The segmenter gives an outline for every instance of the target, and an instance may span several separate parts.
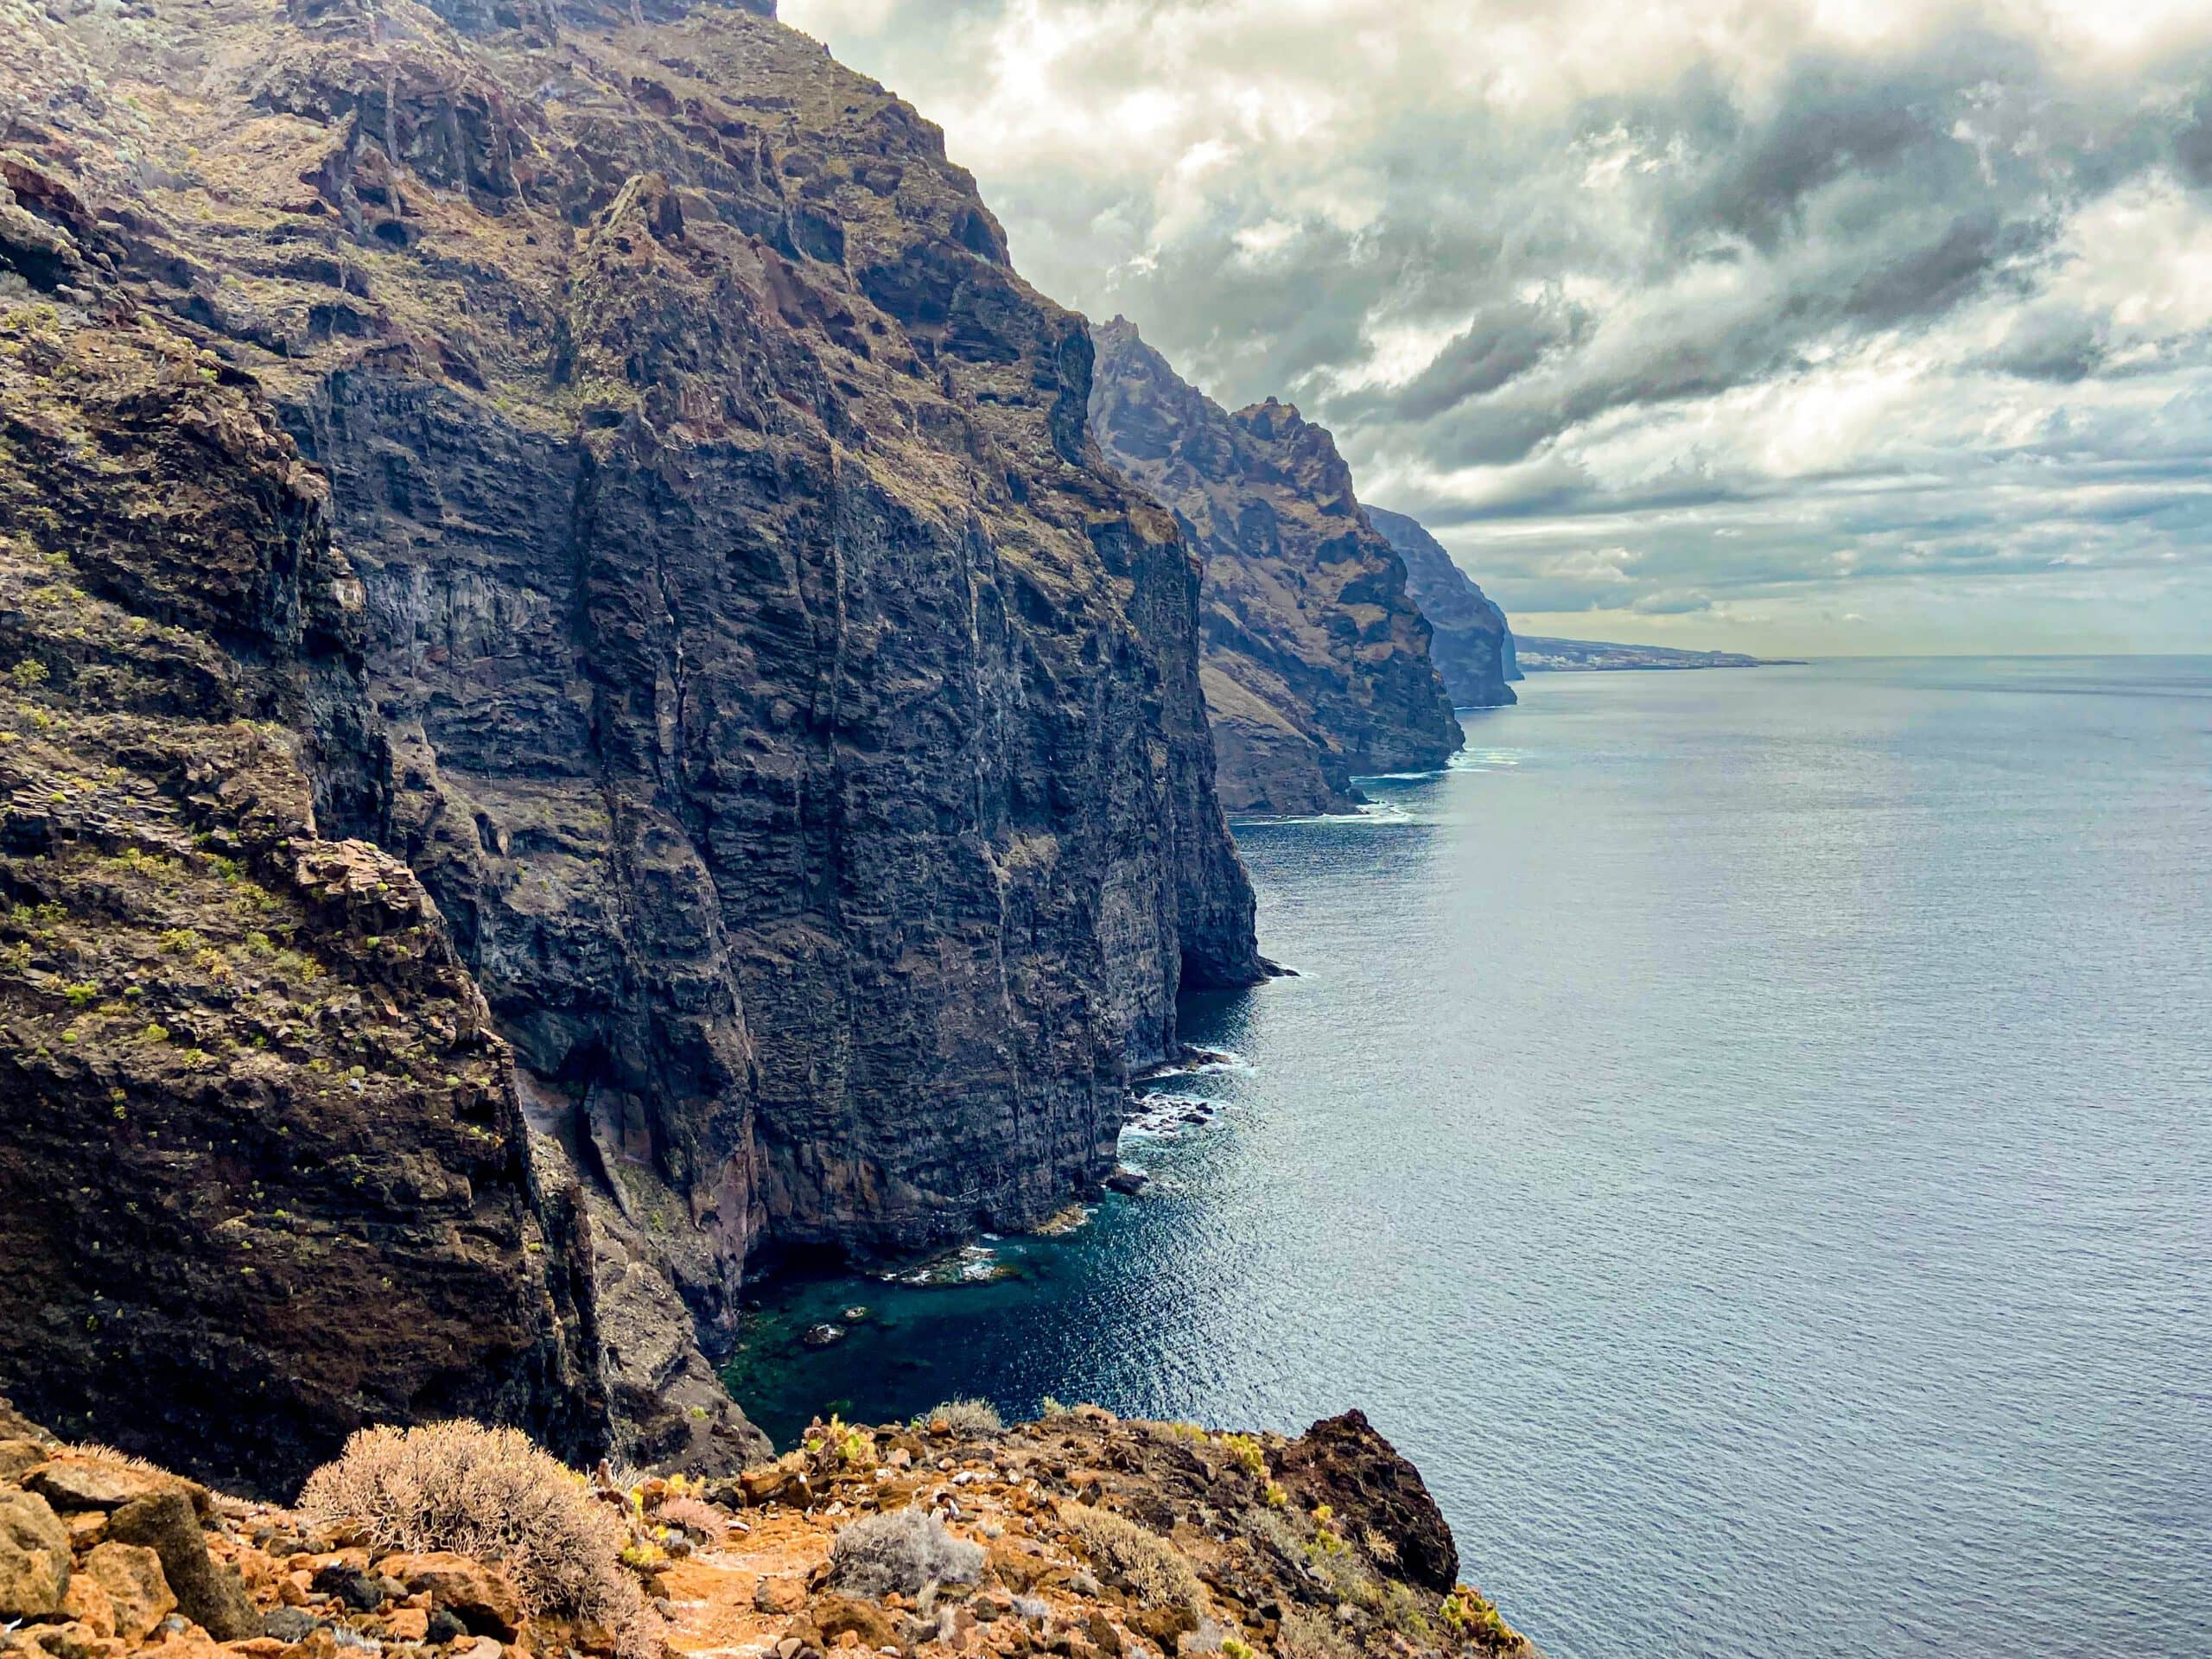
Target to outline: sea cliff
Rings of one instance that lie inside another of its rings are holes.
[[[1408,590],[1406,566],[1357,500],[1350,471],[1328,433],[1274,399],[1230,413],[1186,383],[1124,318],[1102,328],[1090,414],[1109,458],[1172,509],[1205,561],[1203,675],[1224,804],[1232,812],[1293,816],[1351,810],[1354,776],[1440,767],[1464,741],[1430,652],[1432,628]]]
[[[1090,433],[1090,335],[1011,270],[1001,232],[928,122],[756,5],[134,2],[126,14],[6,0],[0,134],[0,1382],[53,1421],[251,1490],[281,1489],[359,1423],[466,1412],[528,1425],[568,1454],[728,1467],[760,1448],[702,1357],[732,1339],[746,1274],[791,1248],[882,1255],[1041,1219],[1109,1171],[1130,1070],[1172,1051],[1178,990],[1257,978],[1252,896],[1224,821],[1199,675],[1200,566],[1172,518],[1104,462]]]
[[[1503,613],[1420,523],[1406,516],[1370,506],[1369,518],[1404,561],[1408,590],[1432,626],[1431,656],[1457,707],[1488,708],[1514,704],[1517,699],[1509,683],[1520,677],[1513,636]]]

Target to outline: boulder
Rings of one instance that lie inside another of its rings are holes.
[[[22,1655],[22,1659],[120,1659],[128,1649],[120,1639],[100,1636],[82,1622],[72,1621],[68,1623],[32,1626],[16,1634],[12,1640],[11,1659]],[[164,1655],[162,1659],[173,1659],[173,1656]]]
[[[6,1395],[0,1394],[0,1441],[26,1440],[44,1447],[53,1445],[53,1438],[43,1427],[19,1412]]]
[[[82,1571],[73,1573],[58,1611],[60,1618],[83,1625],[97,1637],[109,1637],[117,1635],[115,1615],[111,1599],[99,1582]]]
[[[1333,1507],[1348,1536],[1371,1530],[1394,1548],[1400,1569],[1408,1581],[1447,1594],[1457,1583],[1459,1562],[1452,1531],[1414,1467],[1357,1409],[1317,1423],[1279,1455],[1275,1468],[1285,1483],[1295,1484]]]
[[[0,1621],[49,1617],[60,1609],[71,1575],[67,1531],[46,1500],[35,1494],[11,1487],[0,1487]]]
[[[836,1645],[838,1637],[849,1630],[858,1637],[860,1645],[871,1650],[896,1646],[899,1633],[883,1611],[868,1602],[834,1593],[820,1596],[808,1612],[792,1625],[789,1633],[809,1645],[826,1649]]]
[[[798,1579],[763,1575],[757,1582],[753,1594],[754,1610],[766,1614],[782,1615],[796,1612],[804,1603],[806,1595],[804,1584]]]
[[[131,1642],[142,1641],[178,1605],[157,1554],[147,1547],[107,1541],[96,1546],[85,1558],[81,1576],[97,1582],[107,1596],[113,1611],[115,1633]]]
[[[156,1556],[180,1612],[220,1642],[244,1640],[260,1634],[260,1620],[242,1581],[234,1571],[219,1567],[209,1555],[192,1499],[183,1483],[125,1505],[111,1513],[105,1533],[109,1541],[149,1548]]]
[[[21,1482],[25,1488],[44,1497],[57,1511],[111,1510],[183,1484],[177,1478],[118,1462],[71,1459],[47,1460],[25,1472]]]
[[[471,1631],[511,1643],[519,1632],[525,1615],[519,1593],[501,1567],[453,1553],[435,1552],[389,1556],[377,1565],[379,1573],[404,1585],[410,1592],[430,1593],[435,1605],[456,1617]]]

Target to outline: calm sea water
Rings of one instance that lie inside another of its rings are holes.
[[[2169,1659],[2212,1651],[2212,660],[1894,662],[1736,672],[1532,677],[1520,708],[1471,716],[1460,770],[1371,785],[1382,809],[1363,822],[1244,826],[1266,949],[1305,976],[1192,1009],[1192,1036],[1234,1050],[1248,1065],[1160,1085],[1220,1103],[1205,1125],[1124,1144],[1154,1183],[1065,1239],[999,1242],[967,1268],[1018,1276],[948,1289],[842,1279],[797,1287],[765,1317],[733,1380],[779,1437],[829,1403],[875,1419],[979,1392],[1025,1415],[1047,1394],[1137,1414],[1289,1429],[1357,1402],[1421,1465],[1456,1529],[1466,1571],[1557,1659],[2080,1654]],[[856,1302],[871,1313],[841,1345],[804,1351],[795,1332]]]

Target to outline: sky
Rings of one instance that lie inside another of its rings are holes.
[[[782,0],[782,16],[915,103],[979,181],[1030,281],[1097,320],[1122,313],[1192,380],[1230,408],[1276,394],[1334,431],[1367,501],[1419,517],[1525,632],[1801,654],[2212,650],[2212,0]]]

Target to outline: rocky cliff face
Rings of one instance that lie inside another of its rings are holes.
[[[57,1427],[147,1448],[188,1448],[194,1467],[256,1488],[295,1478],[364,1417],[467,1411],[524,1422],[555,1445],[584,1452],[605,1441],[588,1293],[578,1294],[577,1220],[565,1196],[533,1191],[507,1057],[423,890],[404,865],[372,846],[318,835],[308,773],[360,735],[335,713],[359,702],[359,585],[328,540],[327,495],[245,378],[121,293],[100,227],[54,178],[1,159],[0,257],[52,286],[0,311],[0,1381]]]
[[[1224,805],[1232,812],[1297,815],[1350,810],[1353,776],[1440,766],[1463,741],[1430,656],[1430,626],[1408,593],[1404,567],[1356,500],[1350,474],[1326,432],[1274,400],[1229,414],[1185,382],[1123,318],[1098,332],[1099,359],[1090,408],[1100,439],[1116,464],[1172,508],[1205,559],[1203,676]]]
[[[637,1452],[699,1439],[670,1395],[704,1379],[690,1328],[726,1338],[747,1262],[779,1245],[889,1250],[1039,1219],[1109,1166],[1129,1068],[1170,1046],[1178,988],[1256,978],[1251,897],[1217,804],[1196,651],[1200,573],[1173,520],[1104,466],[1086,429],[1092,353],[1083,321],[1030,291],[933,127],[755,7],[140,2],[126,18],[0,0],[9,330],[49,329],[60,400],[109,372],[130,315],[162,397],[117,389],[112,413],[38,423],[11,382],[9,430],[43,430],[5,524],[22,566],[118,609],[62,645],[8,644],[52,677],[15,683],[32,791],[113,742],[79,679],[137,684],[141,647],[190,662],[196,701],[128,704],[161,744],[246,718],[288,796],[252,874],[324,973],[362,991],[315,1017],[454,1034],[263,1057],[245,1026],[194,1043],[191,1095],[215,1113],[254,1067],[327,1065],[300,1109],[361,1109],[356,1139],[297,1179],[374,1195],[392,1228],[443,1230],[455,1259],[436,1294],[514,1306],[476,1332],[417,1332],[471,1376],[512,1376],[493,1414],[604,1410],[554,1382],[563,1343]],[[169,1221],[159,1247],[56,1214],[39,1235],[49,1277],[230,1248],[167,1141],[103,1190]],[[73,967],[35,939],[22,985],[57,1071],[39,1100],[61,1144],[113,1141],[107,1076],[57,1049]],[[158,531],[172,480],[189,480],[218,524],[251,522],[265,564],[321,601],[267,597],[223,563]],[[64,879],[63,824],[12,842],[11,897],[89,934],[123,901]],[[182,861],[206,892],[170,893],[130,926],[252,952],[213,874]],[[179,1127],[253,1214],[303,1211],[199,1124]],[[261,1258],[206,1306],[151,1288],[178,1332],[251,1313]],[[476,1403],[429,1384],[348,1396],[347,1410],[401,1418]],[[208,399],[265,467],[193,472]],[[395,906],[323,937],[320,894],[334,880]],[[228,798],[174,757],[146,761],[149,799]],[[0,1380],[51,1411],[60,1349],[10,1361]],[[105,541],[38,505],[67,480],[101,495]],[[112,1026],[113,1065],[178,1065]],[[402,935],[422,984],[378,995]],[[271,1357],[311,1340],[289,1319],[264,1328]],[[351,836],[339,876],[301,861]],[[588,1332],[560,1325],[564,1275]],[[404,1106],[365,1095],[404,1075]]]
[[[1397,551],[1404,564],[1408,590],[1432,626],[1431,656],[1456,707],[1481,708],[1510,705],[1517,701],[1508,683],[1520,677],[1514,660],[1512,636],[1503,613],[1459,566],[1438,541],[1414,518],[1370,505],[1369,519]]]

